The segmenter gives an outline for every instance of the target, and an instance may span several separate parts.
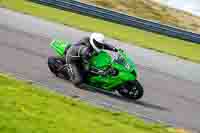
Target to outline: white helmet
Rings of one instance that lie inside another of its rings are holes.
[[[96,52],[100,52],[100,49],[103,49],[103,46],[105,45],[103,45],[105,41],[105,38],[103,34],[99,33],[92,33],[90,36],[90,40],[89,40],[91,45]]]

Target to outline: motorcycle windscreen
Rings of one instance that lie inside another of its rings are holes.
[[[50,45],[50,47],[54,49],[57,55],[63,57],[64,56],[65,48],[67,48],[71,46],[71,44],[65,41],[59,40],[53,40]]]
[[[104,70],[108,68],[111,63],[112,59],[110,55],[107,53],[103,51],[101,51],[97,56],[94,56],[90,59],[89,63],[90,61],[90,67],[94,67],[98,69]]]

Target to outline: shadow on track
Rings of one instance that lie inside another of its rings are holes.
[[[163,107],[159,105],[152,104],[145,101],[136,101],[123,97],[120,95],[116,93],[112,93],[99,89],[95,89],[90,87],[86,85],[82,85],[84,86],[78,88],[82,89],[96,93],[97,92],[105,95],[115,99],[117,100],[121,100],[125,102],[136,104],[144,107],[158,110],[170,112],[170,110],[168,108],[164,107]]]
[[[119,100],[130,103],[136,104],[142,106],[146,108],[149,108],[157,110],[170,112],[170,110],[168,108],[160,106],[160,105],[151,104],[151,103],[144,101],[137,100],[139,101],[132,100],[124,97],[123,97],[117,93],[116,92],[112,93],[107,91],[105,91],[101,89],[95,88],[91,86],[89,86],[85,84],[84,84],[79,87],[77,88],[81,89],[85,89],[83,90],[89,91],[95,93],[100,93],[115,99],[118,100]],[[56,77],[59,79],[63,80],[68,83],[71,84],[70,82],[62,77]],[[81,96],[76,95],[74,95],[70,97],[76,98],[78,98]]]

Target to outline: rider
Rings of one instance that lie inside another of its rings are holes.
[[[73,84],[78,85],[82,82],[84,74],[80,72],[81,66],[80,64],[83,63],[81,62],[88,63],[89,58],[93,55],[98,54],[101,50],[102,49],[106,49],[108,50],[117,52],[117,49],[113,46],[105,43],[105,38],[103,34],[99,33],[93,33],[89,36],[84,38],[74,45],[68,49],[66,49],[66,64],[69,75],[71,80]],[[92,70],[94,73],[99,74],[103,74],[103,71],[99,70]]]

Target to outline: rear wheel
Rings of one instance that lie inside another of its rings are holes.
[[[118,92],[123,96],[130,99],[137,100],[141,98],[142,98],[142,97],[144,93],[144,91],[142,85],[136,80],[134,81],[130,81],[128,82],[118,89]]]
[[[48,58],[48,66],[50,71],[54,74],[59,77],[64,78],[68,80],[69,78],[69,77],[66,71],[61,69],[63,66],[64,64],[65,66],[65,60],[64,59],[59,57],[54,57],[52,56]]]

